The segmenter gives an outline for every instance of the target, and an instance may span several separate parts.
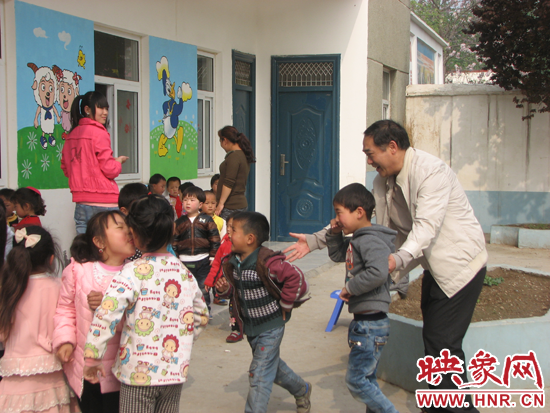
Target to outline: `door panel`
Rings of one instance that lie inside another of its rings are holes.
[[[233,52],[233,125],[250,140],[254,153],[256,152],[255,135],[255,56],[235,51]],[[251,164],[245,192],[248,204],[248,211],[255,211],[255,164]]]
[[[331,92],[285,92],[279,95],[277,112],[279,117],[278,128],[279,133],[277,154],[275,158],[279,163],[273,168],[277,175],[276,193],[277,199],[277,240],[290,240],[288,232],[309,233],[319,230],[329,222],[332,216],[332,171],[331,166],[333,101]],[[282,156],[290,163],[282,165]]]

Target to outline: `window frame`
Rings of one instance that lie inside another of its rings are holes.
[[[212,80],[213,90],[212,92],[198,89],[198,81],[197,84],[197,125],[204,124],[202,118],[199,123],[198,115],[199,117],[198,106],[199,100],[203,100],[203,118],[204,116],[204,102],[210,102],[210,106],[211,110],[210,115],[210,164],[208,167],[204,167],[204,152],[203,155],[203,168],[197,168],[197,177],[203,177],[215,174],[214,173],[214,157],[215,133],[214,129],[215,109],[215,103],[216,85],[215,78],[216,58],[215,54],[199,50],[197,52],[197,60],[199,56],[210,58],[212,59]],[[204,147],[204,134],[203,136],[203,149]]]
[[[143,170],[143,155],[142,157],[143,146],[142,119],[143,94],[142,91],[143,72],[142,61],[142,44],[141,37],[127,33],[114,30],[99,26],[95,26],[94,31],[102,32],[111,35],[130,39],[138,42],[138,71],[139,69],[138,81],[134,81],[97,75],[94,75],[94,83],[103,85],[112,90],[107,97],[109,104],[109,125],[107,129],[111,137],[111,145],[113,152],[115,158],[121,155],[131,156],[127,154],[118,154],[118,123],[117,108],[115,99],[119,90],[137,93],[137,97],[138,103],[136,124],[137,132],[137,141],[135,144],[135,149],[137,153],[137,171],[133,173],[121,173],[115,180],[116,182],[131,181],[141,181],[141,177]]]
[[[0,187],[9,187],[8,176],[8,155],[7,153],[8,149],[7,122],[6,103],[7,105],[6,63],[5,54],[6,56],[5,35],[5,24],[1,24],[0,31]],[[0,4],[0,21],[4,22],[4,7]]]
[[[391,73],[389,69],[383,68],[382,85],[382,119],[390,119],[391,115],[390,111],[391,93]],[[387,81],[388,99],[384,99],[384,89],[385,85],[384,74],[388,74]]]

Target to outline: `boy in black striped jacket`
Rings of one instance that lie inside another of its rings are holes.
[[[224,259],[223,265],[224,277],[217,281],[216,288],[221,297],[233,294],[238,314],[242,320],[245,334],[253,352],[253,359],[249,370],[250,378],[250,387],[244,412],[258,413],[266,412],[272,388],[274,382],[286,389],[296,398],[297,413],[309,413],[310,409],[311,384],[306,382],[289,368],[279,356],[280,346],[284,333],[284,326],[290,318],[291,310],[308,299],[308,285],[301,270],[285,261],[285,255],[261,246],[269,237],[269,223],[264,215],[254,212],[241,212],[233,217],[232,230],[232,253]]]

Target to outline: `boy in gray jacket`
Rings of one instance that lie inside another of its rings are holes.
[[[366,404],[368,412],[398,413],[393,405],[380,390],[376,380],[376,372],[381,352],[389,336],[389,320],[387,316],[390,300],[389,287],[391,281],[388,268],[388,256],[395,251],[394,243],[396,231],[370,222],[375,203],[373,195],[361,184],[355,183],[342,188],[335,196],[333,202],[336,218],[331,221],[331,226],[326,235],[327,245],[330,258],[337,262],[346,262],[346,283],[340,294],[340,298],[348,303],[349,312],[354,314],[354,319],[349,326],[348,343],[351,349],[346,377],[347,386],[355,399]]]

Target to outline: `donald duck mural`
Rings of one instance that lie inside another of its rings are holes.
[[[184,135],[184,131],[183,127],[179,125],[179,117],[182,112],[184,103],[192,98],[192,90],[189,84],[184,81],[178,88],[176,93],[175,88],[176,84],[171,82],[168,60],[164,55],[160,60],[156,62],[156,67],[158,80],[162,82],[163,92],[169,99],[162,104],[163,116],[162,122],[164,127],[164,130],[159,139],[158,148],[158,155],[163,158],[168,152],[166,145],[169,139],[174,139],[177,152],[180,152],[182,145]]]

